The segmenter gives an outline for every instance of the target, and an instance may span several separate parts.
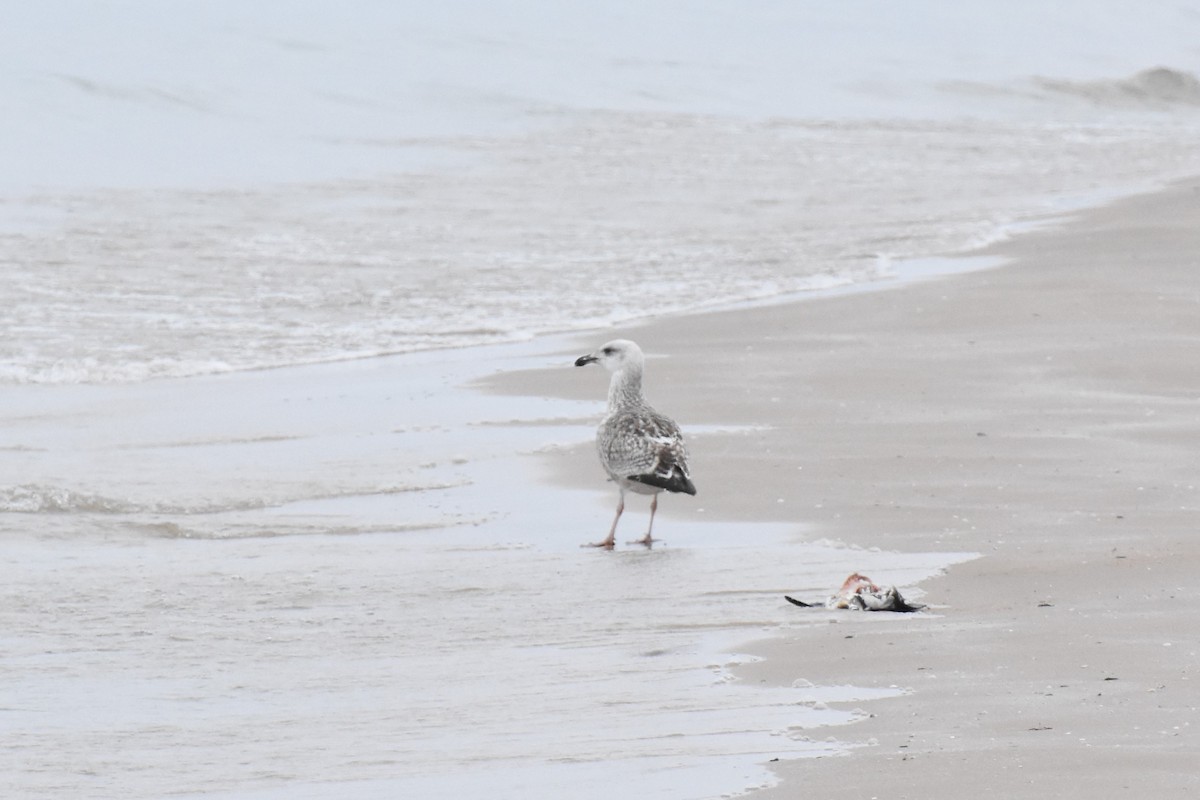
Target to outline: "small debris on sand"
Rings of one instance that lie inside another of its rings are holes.
[[[797,606],[808,608],[819,607],[834,609],[905,612],[915,612],[927,608],[922,604],[912,604],[905,600],[895,586],[880,587],[867,577],[856,572],[850,575],[843,583],[838,592],[823,602],[808,603],[785,595],[784,599]]]

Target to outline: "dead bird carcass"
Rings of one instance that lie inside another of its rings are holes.
[[[881,587],[865,576],[855,572],[844,581],[838,592],[823,602],[808,603],[785,595],[784,599],[797,606],[808,608],[821,607],[832,609],[841,609],[875,611],[914,612],[925,609],[926,605],[909,603],[894,586]]]

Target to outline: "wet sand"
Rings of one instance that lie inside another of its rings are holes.
[[[861,569],[911,588],[972,554],[869,551],[804,539],[803,526],[705,517],[658,532],[667,541],[651,550],[623,543],[645,529],[647,504],[630,502],[617,553],[580,548],[606,531],[614,503],[588,447],[606,376],[599,370],[576,370],[556,353],[567,341],[543,341],[127,385],[14,388],[0,407],[5,480],[0,482],[0,630],[5,631],[0,722],[14,745],[0,750],[0,795],[6,798],[355,798],[440,797],[704,798],[769,784],[771,757],[840,752],[827,734],[865,716],[858,708],[899,689],[835,684],[765,688],[734,679],[742,642],[781,630],[778,598],[784,591],[818,592],[831,575]],[[500,397],[464,387],[495,371],[531,371],[589,388],[584,403],[541,397]],[[587,473],[574,489],[542,480],[553,462]],[[736,434],[736,426],[688,426],[696,446]]]
[[[780,602],[779,617],[792,623],[784,636],[748,646],[766,660],[739,669],[746,682],[906,686],[907,695],[870,703],[871,718],[836,733],[845,742],[864,745],[843,758],[788,759],[785,742],[776,768],[783,782],[753,797],[829,796],[851,788],[857,796],[934,800],[962,795],[1096,797],[1197,788],[1200,645],[1191,588],[1198,568],[1196,451],[1200,448],[1200,375],[1200,182],[1191,181],[1094,210],[986,250],[1010,260],[1003,267],[903,286],[757,309],[697,315],[611,332],[636,338],[653,355],[646,383],[651,401],[687,423],[765,426],[733,435],[700,438],[692,449],[698,502],[663,502],[660,509],[662,535],[684,540],[689,518],[801,522],[817,537],[897,551],[975,551],[984,555],[921,585],[936,614],[893,616],[801,611]],[[596,387],[584,380],[551,386],[535,373],[517,373],[490,381],[496,391],[588,395]],[[595,481],[594,466],[581,449],[575,482]]]

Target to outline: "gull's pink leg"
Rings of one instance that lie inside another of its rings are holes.
[[[622,491],[620,495],[619,501],[613,523],[607,538],[603,542],[586,544],[581,546],[602,548],[610,550],[614,548],[615,542],[615,533],[618,522],[624,510],[624,492]]]
[[[650,523],[646,535],[641,539],[630,542],[630,544],[641,544],[649,548],[654,540],[651,536],[655,512],[657,508],[657,502],[658,494],[656,493],[652,497]]]

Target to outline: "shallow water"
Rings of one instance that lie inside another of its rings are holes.
[[[861,717],[857,703],[903,690],[895,687],[812,687],[796,664],[797,688],[771,689],[741,685],[729,672],[739,643],[797,624],[827,624],[797,618],[782,593],[823,594],[853,569],[908,587],[964,557],[956,554],[889,554],[808,541],[799,526],[684,521],[664,501],[654,550],[623,546],[613,553],[579,548],[606,530],[614,499],[598,477],[595,491],[550,486],[547,472],[581,457],[600,403],[489,396],[459,386],[492,371],[560,363],[561,343],[548,342],[135,385],[13,388],[3,421],[6,463],[28,479],[3,497],[0,616],[5,651],[0,680],[9,690],[0,719],[11,742],[0,761],[9,796],[159,797],[177,793],[216,797],[330,796],[521,797],[568,791],[573,796],[709,797],[769,781],[765,761],[837,752],[836,727]],[[631,503],[621,534],[633,537],[648,511]],[[738,431],[689,424],[695,444]]]
[[[856,703],[900,691],[889,687],[765,689],[737,684],[727,670],[737,659],[720,651],[785,626],[795,617],[778,595],[796,585],[809,594],[853,566],[915,580],[946,564],[943,558],[854,553],[814,546],[672,547],[650,552],[549,552],[531,543],[500,547],[381,534],[373,536],[214,540],[36,541],[9,538],[4,558],[16,578],[4,587],[6,735],[10,742],[0,766],[11,796],[155,797],[181,792],[254,797],[259,789],[306,786],[310,796],[385,796],[399,789],[429,797],[480,795],[520,797],[523,790],[544,793],[601,763],[612,771],[605,787],[643,795],[663,770],[673,774],[670,784],[646,796],[706,797],[766,780],[762,762],[838,751],[832,727],[860,718]]]

